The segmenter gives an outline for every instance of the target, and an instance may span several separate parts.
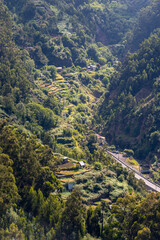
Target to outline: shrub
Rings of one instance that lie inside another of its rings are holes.
[[[122,182],[124,181],[124,175],[122,173],[118,178],[119,181]]]
[[[58,123],[58,119],[56,115],[52,112],[53,111],[47,108],[44,108],[43,106],[36,103],[29,103],[27,106],[27,116],[29,120],[30,118],[30,122],[37,123],[45,129],[50,129],[52,127],[56,127]]]
[[[102,188],[100,184],[96,183],[93,187],[93,191],[96,193],[101,190],[102,190]]]
[[[102,164],[99,162],[95,162],[94,168],[96,169],[94,170],[102,170]]]
[[[66,128],[64,129],[63,130],[63,136],[68,137],[72,137],[72,129],[70,128]]]
[[[134,155],[134,151],[131,149],[125,149],[124,152],[129,156],[133,156]]]

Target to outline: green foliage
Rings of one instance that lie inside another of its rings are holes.
[[[95,134],[92,134],[88,136],[88,142],[87,146],[88,146],[90,152],[93,153],[97,148],[96,144],[97,142],[97,138]]]
[[[68,137],[72,137],[73,132],[72,129],[68,128],[64,128],[66,129],[63,129],[63,136]]]
[[[57,70],[55,66],[49,65],[51,66],[47,66],[47,69],[50,73],[53,80],[55,80],[57,74]]]
[[[159,145],[160,137],[160,132],[158,131],[154,131],[156,132],[152,132],[150,136],[150,140],[152,149],[154,149]]]
[[[2,2],[0,4],[0,16],[1,14],[0,23],[0,30],[1,34],[0,41],[0,50],[1,48],[0,55],[1,62],[0,65],[0,88],[3,101],[2,102],[3,107],[6,111],[9,114],[14,112],[14,104],[19,102],[22,101],[27,101],[27,100],[29,93],[30,83],[27,79],[28,76],[26,71],[27,67],[27,65],[25,69],[25,65],[24,65],[22,60],[23,56],[23,52],[21,51],[17,48],[12,40],[11,26],[11,22],[9,14],[4,6]]]
[[[138,231],[137,236],[135,239],[135,240],[140,239],[138,240],[143,240],[147,238],[147,239],[151,239],[151,232],[149,228],[148,227],[144,227],[143,229]]]
[[[115,218],[112,218],[112,221],[108,222],[110,223],[104,227],[104,230],[102,239],[106,239],[107,235],[111,237],[112,235],[113,239],[118,239],[114,234],[113,236],[113,231],[116,230],[116,232],[120,234],[121,238],[119,239],[155,239],[159,237],[159,234],[156,227],[155,230],[152,230],[153,225],[157,226],[153,224],[153,221],[157,222],[158,220],[158,216],[154,217],[153,216],[155,211],[158,210],[159,194],[154,194],[154,193],[149,195],[143,200],[138,197],[132,196],[127,196],[123,199],[119,198],[116,203],[112,205],[112,210],[111,210],[114,215]],[[154,209],[152,213],[151,214],[151,209]],[[136,221],[135,223],[135,219],[136,217]]]
[[[137,23],[133,30],[133,35],[131,39],[130,39],[132,46],[132,48],[136,49],[143,40],[149,37],[150,34],[156,29],[160,27],[159,22],[160,18],[159,17],[159,7],[160,9],[159,1],[155,0],[156,1],[151,2],[151,4],[145,8],[143,8],[140,12]],[[148,27],[149,26],[151,27]]]
[[[6,240],[15,239],[25,240],[25,236],[22,231],[23,230],[19,230],[17,226],[13,223],[9,226],[9,229],[3,230],[5,229],[0,230],[0,237],[2,240]]]
[[[129,156],[133,156],[134,155],[134,151],[131,149],[124,149],[124,153],[125,153]]]
[[[56,115],[60,115],[62,110],[62,106],[61,105],[58,101],[58,99],[52,96],[48,96],[47,99],[44,100],[43,105],[45,108],[48,108],[52,110]]]
[[[158,151],[159,145],[158,135],[159,131],[159,120],[158,116],[159,102],[158,98],[159,94],[158,90],[158,78],[160,74],[159,62],[160,60],[158,54],[160,42],[159,30],[156,33],[150,36],[150,38],[142,43],[140,48],[136,53],[130,54],[119,69],[118,75],[113,76],[110,87],[110,93],[105,95],[105,99],[99,108],[99,114],[102,116],[106,123],[105,132],[108,132],[108,138],[111,143],[116,143],[121,147],[126,149],[131,148],[134,152],[136,157],[140,159],[144,159],[154,152]]]
[[[26,186],[31,186],[34,184],[36,189],[40,188],[45,196],[49,195],[50,191],[54,191],[55,189],[59,189],[59,183],[56,178],[52,171],[51,171],[49,167],[44,168],[41,164],[47,164],[50,160],[54,161],[51,151],[47,151],[47,149],[41,147],[41,145],[37,143],[36,139],[32,138],[28,138],[25,133],[20,133],[15,129],[9,126],[4,126],[6,127],[2,127],[0,134],[1,138],[0,144],[3,148],[3,152],[9,155],[9,157],[13,159],[13,171],[16,172],[16,182],[19,189],[24,194],[26,194],[25,189]],[[45,158],[48,158],[46,162]],[[3,121],[1,124],[3,125]]]
[[[103,150],[98,148],[97,140],[93,129],[102,131],[103,124],[98,127],[92,115],[95,111],[98,99],[105,91],[104,85],[109,91],[114,90],[109,97],[106,92],[103,106],[107,105],[108,109],[100,112],[106,121],[105,130],[110,137],[124,128],[126,133],[142,142],[142,149],[133,147],[137,155],[147,154],[151,151],[158,152],[159,146],[159,99],[159,31],[143,43],[140,50],[136,53],[127,57],[122,66],[118,65],[116,58],[111,54],[116,51],[121,57],[125,51],[126,38],[129,44],[130,30],[140,9],[148,5],[149,1],[140,0],[132,2],[128,0],[107,1],[71,0],[54,1],[48,0],[16,1],[7,0],[0,2],[0,116],[9,120],[10,126],[4,121],[0,121],[0,239],[82,239],[87,232],[92,235],[104,239],[150,239],[152,235],[154,239],[159,239],[159,196],[157,195],[142,200],[135,195],[123,197],[130,191],[136,191],[144,195],[145,189],[144,182],[136,180],[133,174],[128,172],[119,165],[112,162]],[[74,190],[64,203],[61,197],[62,186],[56,176],[58,170],[57,165],[61,162],[61,158],[53,156],[53,150],[79,160],[82,159],[95,165],[96,171],[92,174],[88,173],[74,178],[80,190]],[[152,88],[157,104],[150,106],[150,102],[154,103],[152,96],[142,101],[143,107],[148,106],[148,112],[152,109],[151,114],[143,118],[136,104],[141,101],[138,95],[142,88],[147,88],[148,92],[143,94],[148,97]],[[117,202],[113,206],[113,210],[110,211],[108,205],[103,202],[93,210],[90,206],[86,217],[86,209],[82,202],[89,204],[99,200],[103,197]],[[154,19],[158,20],[159,3],[155,0],[151,8],[145,9],[141,12],[143,16],[150,14],[149,20],[154,24]],[[128,144],[126,139],[122,141],[124,135],[120,134],[114,143],[120,142],[128,149],[132,143]],[[63,66],[62,77],[60,81],[55,66]],[[120,73],[116,72],[110,83],[110,75],[114,72],[113,65],[119,67]],[[93,64],[97,66],[96,71],[91,71],[86,67]],[[31,132],[37,135],[46,145],[42,145]],[[139,24],[147,22],[139,17]],[[118,121],[122,123],[122,128],[118,126]],[[62,110],[62,99],[65,99]],[[131,111],[133,114],[126,117]],[[4,5],[8,6],[10,13]],[[157,27],[159,21],[153,27]],[[114,89],[118,86],[118,92]],[[111,45],[108,47],[102,44]]]
[[[90,207],[87,212],[87,221],[86,219],[87,224],[87,228],[88,232],[94,236],[99,236],[100,234],[100,222],[99,222],[101,217],[101,213],[100,208],[97,207],[94,211],[91,207]]]
[[[64,210],[62,214],[61,225],[61,232],[59,237],[58,235],[58,239],[61,239],[62,235],[63,236],[67,237],[67,239],[72,239],[77,240],[84,236],[85,232],[85,225],[86,211],[85,207],[82,203],[81,196],[80,192],[76,189],[74,189],[72,193],[67,199]]]
[[[14,3],[10,0],[6,0],[5,2],[9,8],[14,14],[13,18],[15,27],[14,32],[14,37],[18,45],[24,49],[24,46],[29,47],[29,53],[35,61],[36,66],[41,67],[49,63],[49,65],[64,66],[72,66],[72,64],[82,67],[86,67],[88,63],[87,58],[87,53],[90,58],[103,65],[112,58],[112,54],[108,54],[110,50],[104,51],[102,49],[104,44],[117,44],[124,39],[127,32],[129,32],[136,19],[135,16],[141,9],[149,4],[149,1],[144,1],[140,3],[137,1],[133,3],[129,1],[123,2],[119,0],[116,2],[112,1],[105,3],[102,1],[68,1],[64,0],[60,2],[56,1],[54,2],[41,0],[38,5],[35,1],[29,2],[21,1],[21,3],[17,2]],[[22,24],[19,27],[17,23],[20,20]],[[126,44],[122,41],[122,50]],[[92,41],[94,39],[97,41]]]
[[[90,83],[91,79],[92,78],[88,75],[90,74],[84,73],[86,74],[80,73],[79,76],[79,78],[84,85],[88,85]]]
[[[102,168],[102,166],[100,162],[95,162],[94,166],[95,170],[101,170]]]
[[[89,57],[93,60],[97,62],[98,60],[98,53],[95,47],[93,46],[92,46],[88,49],[87,53]]]
[[[61,217],[62,209],[62,204],[60,199],[58,195],[55,195],[51,193],[47,199],[43,206],[43,212],[44,212],[41,217],[43,222],[44,221],[47,225],[48,223],[50,227],[55,227]]]
[[[8,155],[2,153],[1,155],[0,153],[0,211],[1,215],[8,209],[14,205],[20,198],[16,184],[15,178],[13,174],[13,170],[12,168],[13,162],[9,157]]]
[[[55,159],[51,150],[48,146],[43,146],[33,137],[29,137],[26,133],[22,132],[21,133],[15,128],[7,125],[5,121],[0,122],[0,144],[2,153],[0,155],[0,196],[0,207],[1,217],[3,213],[3,219],[0,224],[0,235],[2,239],[9,239],[12,237],[16,237],[22,239],[32,235],[37,238],[40,239],[32,229],[28,230],[35,220],[37,226],[35,231],[38,232],[44,236],[43,228],[42,224],[46,226],[47,232],[51,231],[52,227],[55,227],[59,221],[62,209],[62,201],[60,196],[61,186],[53,171],[54,170],[53,165]],[[19,207],[23,208],[30,216],[36,218],[30,219],[33,222],[31,223],[26,215],[23,219],[19,216],[17,202]],[[17,214],[17,217],[9,217],[7,212],[13,205],[17,212],[12,215]],[[13,220],[6,220],[7,216]],[[52,171],[49,166],[45,165],[52,165]]]
[[[28,119],[32,122],[38,123],[38,125],[42,126],[45,130],[52,128],[50,127],[54,128],[58,123],[58,119],[56,115],[48,108],[44,108],[42,105],[34,103],[29,103],[27,106],[28,113],[27,114]]]

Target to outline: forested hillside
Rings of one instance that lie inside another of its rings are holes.
[[[14,28],[14,36],[16,43],[22,48],[27,50],[35,61],[36,65],[40,67],[44,66],[46,64],[52,64],[58,66],[70,66],[74,65],[84,67],[88,64],[88,60],[91,59],[98,63],[103,64],[109,61],[112,63],[112,56],[106,46],[113,45],[113,50],[120,55],[124,52],[124,50],[128,36],[136,21],[140,10],[148,5],[150,1],[141,1],[137,0],[131,1],[104,1],[100,0],[96,1],[91,0],[77,1],[68,0],[66,1],[46,1],[42,0],[22,1],[14,1],[6,0],[5,2],[13,14]]]
[[[141,44],[140,49],[135,53],[128,56],[122,65],[115,74],[112,79],[109,92],[105,96],[105,100],[99,110],[102,114],[103,118],[106,119],[106,127],[107,135],[109,139],[123,148],[133,148],[137,157],[140,159],[144,159],[148,157],[148,160],[153,161],[155,155],[159,157],[158,151],[159,147],[159,89],[159,81],[160,71],[159,67],[160,61],[159,57],[160,45],[160,34],[158,29],[157,31]]]
[[[138,49],[140,43],[143,43],[141,42],[150,36],[150,35],[155,29],[160,28],[160,2],[157,0],[149,2],[152,3],[148,6],[144,8],[143,7],[139,13],[139,14],[137,22],[132,31],[132,33],[128,42],[129,43],[129,47],[132,51]]]
[[[159,206],[160,196],[157,192],[149,194],[143,181],[135,178],[133,173],[128,171],[113,160],[105,150],[111,144],[115,144],[109,149],[118,149],[132,148],[127,152],[135,152],[135,156],[144,161],[155,162],[156,169],[159,156],[160,130],[159,125],[159,96],[160,58],[159,1],[141,0],[61,0],[2,0],[0,4],[0,220],[0,239],[33,240],[79,240],[106,239],[110,240],[151,239],[156,240],[160,238],[159,227]],[[97,133],[105,135],[107,140],[104,146],[100,146]],[[159,181],[159,175],[155,175],[154,180]],[[135,160],[129,157],[130,162]]]

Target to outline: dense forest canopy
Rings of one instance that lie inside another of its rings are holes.
[[[105,103],[101,106],[99,111],[103,112],[102,114],[107,121],[106,126],[111,139],[119,144],[122,144],[122,147],[134,148],[138,157],[142,159],[149,157],[151,162],[159,147],[158,138],[153,144],[153,136],[159,132],[159,119],[158,115],[159,103],[159,78],[160,74],[159,69],[159,65],[160,61],[159,57],[160,45],[160,34],[159,30],[155,30],[148,39],[143,42],[137,52],[129,55],[111,81],[110,90],[105,97]],[[127,139],[121,135],[131,136]],[[139,145],[136,144],[138,140]]]
[[[160,4],[159,0],[60,0],[2,0],[0,4],[0,220],[0,239],[30,240],[34,239],[59,240],[90,240],[94,239],[123,240],[134,240],[147,239],[156,240],[160,238],[159,225],[159,207],[160,197],[159,193],[149,193],[143,181],[136,179],[133,172],[129,172],[119,164],[106,152],[106,147],[113,151],[117,148],[124,151],[127,156],[127,160],[138,165],[133,156],[142,162],[152,164],[152,171],[149,176],[152,181],[160,182],[159,168],[160,130],[159,108],[160,72],[160,23],[159,18]],[[104,135],[108,142],[100,146],[99,137],[104,138],[99,135]]]

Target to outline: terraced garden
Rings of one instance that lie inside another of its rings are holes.
[[[84,168],[80,167],[78,160],[73,160],[73,158],[83,160],[81,156],[82,148],[83,150],[82,143],[86,146],[86,136],[84,137],[80,130],[75,128],[78,121],[78,127],[84,124],[89,125],[90,120],[97,104],[103,91],[104,85],[100,80],[101,76],[100,73],[84,69],[73,73],[67,69],[63,71],[61,76],[59,73],[53,81],[44,81],[43,77],[38,79],[37,83],[41,89],[47,91],[48,95],[55,96],[61,102],[62,108],[60,119],[60,124],[55,128],[50,130],[50,134],[56,138],[57,145],[61,154],[65,155],[62,148],[68,149],[68,154],[65,156],[71,157],[67,163],[59,165],[59,170],[57,175],[63,186],[62,196],[65,200],[73,187],[77,187],[80,189],[84,204],[85,203],[94,205],[98,204],[101,199],[103,199],[109,203],[110,201],[114,201],[119,197],[125,195],[126,192],[133,191],[129,189],[127,180],[124,176],[117,179],[115,172],[104,166],[102,170],[97,170],[94,165],[86,164]],[[71,151],[75,152],[75,157],[69,154]],[[88,81],[87,86],[85,81]]]
[[[128,182],[126,178],[124,177],[119,177],[117,180],[117,175],[114,171],[110,170],[106,167],[103,166],[103,170],[96,170],[92,164],[92,166],[88,164],[83,168],[80,168],[78,163],[79,162],[72,159],[70,159],[68,163],[59,165],[59,169],[60,169],[57,175],[61,182],[64,188],[63,189],[62,196],[65,200],[71,190],[69,190],[69,186],[76,187],[80,190],[83,200],[84,203],[87,204],[97,205],[102,199],[108,203],[112,202],[110,201],[114,201],[119,197],[123,196],[128,192],[130,192],[132,188],[128,186]]]

